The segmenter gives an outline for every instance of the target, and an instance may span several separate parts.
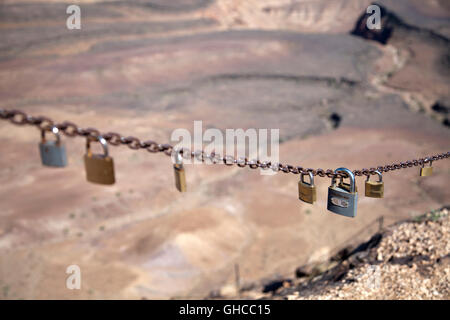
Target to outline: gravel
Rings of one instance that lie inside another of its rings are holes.
[[[332,265],[330,259],[330,268],[319,276],[302,278],[298,279],[291,285],[284,286],[270,296],[266,295],[262,298],[295,300],[300,299],[450,299],[450,222],[448,207],[425,214],[410,221],[398,223],[390,227],[382,233],[382,237],[376,246],[370,246],[367,250],[352,253],[348,258]]]

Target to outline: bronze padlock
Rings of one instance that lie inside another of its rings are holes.
[[[115,183],[114,165],[113,158],[109,156],[107,144],[106,140],[102,137],[98,135],[97,139],[101,144],[103,148],[104,154],[92,154],[90,147],[90,143],[93,138],[88,136],[86,146],[86,154],[84,155],[84,159],[86,174],[87,181],[94,183],[106,185],[110,185]]]
[[[314,177],[311,171],[307,173],[301,173],[300,180],[298,183],[298,185],[299,199],[307,203],[313,204],[316,200],[316,194],[317,194],[315,185],[314,184]],[[305,182],[304,180],[304,176],[308,174],[310,178],[310,183]]]
[[[432,161],[430,159],[429,164],[430,164],[429,167],[425,167],[425,163],[423,163],[421,168],[420,169],[420,176],[431,176],[433,171],[432,165]]]
[[[377,171],[374,172],[378,175],[378,181],[370,181],[370,175],[367,176],[367,180],[365,182],[365,195],[366,197],[379,198],[383,198],[384,196],[384,183],[382,180],[382,176],[381,172],[377,170]]]
[[[183,166],[183,159],[180,151],[177,151],[175,157],[176,155],[174,166],[175,183],[176,187],[179,192],[186,192],[187,190],[185,171],[185,170]]]

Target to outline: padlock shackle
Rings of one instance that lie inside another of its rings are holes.
[[[93,137],[87,137],[86,142],[86,151],[89,157],[90,155],[91,157],[92,153],[90,147],[90,142],[93,141],[99,141],[102,146],[104,153],[104,157],[108,157],[109,155],[108,146],[106,141],[103,137],[99,135],[99,136],[95,138]]]
[[[337,174],[341,172],[345,172],[350,180],[350,192],[355,194],[356,190],[355,177],[352,171],[346,168],[342,167],[335,170],[334,173]],[[332,186],[335,185],[336,176],[335,175],[332,179]],[[341,177],[342,179],[344,178],[342,177]]]
[[[60,141],[61,141],[60,137],[59,130],[56,126],[53,126],[51,130],[51,132],[55,135],[57,140],[56,139],[56,144],[59,145],[60,145]],[[45,143],[46,140],[45,135],[47,130],[43,129],[41,131],[41,137],[42,143]]]
[[[378,176],[378,182],[382,182],[382,175],[380,171],[376,170],[374,171]],[[370,179],[370,175],[368,175],[366,181],[369,181]]]
[[[183,149],[173,150],[173,160],[174,164],[178,166],[182,166],[183,164],[183,154],[182,156]]]
[[[313,186],[314,186],[314,174],[313,176],[312,172],[308,171],[307,173],[303,173],[302,171],[300,178],[301,178],[301,182],[304,183],[305,183],[304,178],[304,176],[309,175],[310,179],[310,185]]]
[[[424,159],[429,161],[426,162],[429,162],[430,165],[428,166],[432,167],[432,160],[431,160],[428,158]],[[425,166],[425,160],[422,164],[422,168],[426,167]]]

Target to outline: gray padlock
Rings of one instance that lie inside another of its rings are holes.
[[[355,177],[351,170],[344,168],[339,168],[334,171],[335,174],[340,173],[346,173],[350,180],[350,184],[348,189],[347,185],[343,183],[343,178],[337,186],[336,184],[336,177],[333,177],[331,186],[328,189],[328,194],[327,209],[332,212],[338,214],[349,217],[355,217],[357,212],[357,193],[355,181]]]
[[[61,141],[58,128],[53,126],[52,132],[56,137],[56,141],[47,141],[45,137],[45,130],[41,130],[41,141],[39,145],[41,160],[43,165],[53,167],[64,167],[67,165],[67,161],[66,150],[64,145]]]

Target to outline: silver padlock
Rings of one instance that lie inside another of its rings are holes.
[[[350,184],[348,185],[344,183],[342,178],[338,185],[336,185],[336,177],[333,177],[331,185],[328,189],[328,194],[327,209],[332,212],[338,214],[349,217],[355,217],[357,212],[357,200],[358,198],[355,181],[355,177],[351,170],[344,168],[339,168],[334,171],[335,174],[340,173],[346,173],[350,180]]]
[[[43,165],[53,167],[64,167],[67,165],[67,161],[66,150],[64,145],[61,141],[58,128],[54,126],[52,129],[52,133],[56,136],[56,140],[46,140],[45,135],[45,130],[41,130],[41,141],[39,145],[41,160]]]

